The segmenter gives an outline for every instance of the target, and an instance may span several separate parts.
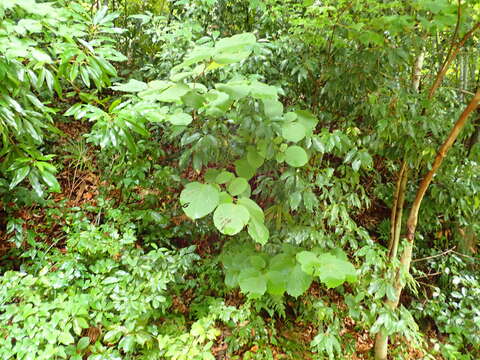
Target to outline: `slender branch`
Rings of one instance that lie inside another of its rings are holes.
[[[416,277],[415,276],[415,280],[423,278],[426,278],[442,274],[442,272],[434,272],[436,273],[431,273]]]
[[[441,71],[446,68],[448,60],[450,57],[452,53],[455,46],[455,40],[458,34],[461,18],[461,0],[458,0],[457,20],[456,23],[454,31],[451,38],[449,51],[448,51],[446,56],[442,64],[441,65],[435,81],[434,84],[436,83],[439,78]],[[432,92],[433,84],[430,90],[429,94],[429,98],[433,97],[433,93],[436,91],[434,89]]]
[[[450,53],[447,57],[441,69],[437,74],[436,78],[429,91],[428,98],[431,99],[441,83],[451,63],[457,55],[460,50],[464,45],[468,39],[472,36],[474,32],[480,28],[480,22],[477,22],[470,31],[468,31],[460,41],[452,47],[452,51]]]
[[[454,251],[456,247],[452,247],[452,248],[445,251],[441,253],[434,255],[418,259],[411,260],[413,261],[411,262],[416,262],[423,261],[439,257],[447,254]]]
[[[455,45],[455,39],[457,38],[459,29],[460,28],[461,14],[461,0],[458,0],[457,20],[456,23],[454,31],[452,35],[450,43],[451,45],[446,57],[445,58],[443,63],[442,64],[441,68],[443,68],[447,62],[448,59],[452,52]]]
[[[446,155],[446,154],[453,144],[466,123],[470,115],[478,106],[480,102],[480,89],[478,89],[475,95],[458,119],[447,138],[440,148],[429,172],[424,177],[421,182],[411,209],[407,225],[407,240],[411,243],[413,243],[415,230],[417,225],[418,215],[421,203],[430,184],[436,172],[442,163]]]
[[[417,281],[419,284],[429,287],[433,289],[434,289],[437,287],[435,286],[434,285],[419,281]]]
[[[475,260],[479,260],[478,257],[468,255],[460,253],[461,252],[453,251],[453,253],[459,256],[472,259]]]

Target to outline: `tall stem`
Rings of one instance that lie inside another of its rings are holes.
[[[394,231],[394,237],[392,243],[392,247],[389,253],[389,258],[393,259],[397,257],[398,247],[400,239],[401,233],[402,222],[404,205],[406,188],[407,183],[408,179],[408,169],[405,165],[405,169],[403,172],[400,180],[399,189],[398,201],[397,202],[396,217],[394,225],[395,226]]]

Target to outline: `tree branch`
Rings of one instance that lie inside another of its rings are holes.
[[[451,63],[457,55],[460,50],[464,45],[468,39],[472,36],[474,32],[480,28],[480,22],[477,22],[470,31],[467,32],[464,36],[458,43],[454,45],[452,43],[452,48],[443,65],[439,72],[437,74],[436,78],[429,91],[428,98],[431,99],[441,83]]]

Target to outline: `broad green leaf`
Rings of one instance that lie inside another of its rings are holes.
[[[363,150],[359,152],[357,156],[361,163],[364,168],[371,168],[373,165],[373,160],[371,156],[367,151]]]
[[[95,57],[95,59],[99,64],[109,75],[113,76],[117,76],[117,72],[115,68],[112,64],[102,57],[100,56]]]
[[[397,300],[397,296],[395,288],[391,285],[389,283],[386,287],[386,295],[388,299],[389,300],[393,302]]]
[[[263,223],[252,217],[248,225],[248,232],[254,241],[264,246],[267,242],[269,237],[269,231],[268,229]]]
[[[118,83],[113,86],[110,88],[116,91],[129,92],[140,92],[148,89],[148,85],[144,82],[133,79],[131,79],[126,83],[122,84]]]
[[[250,92],[250,86],[244,81],[234,81],[236,82],[231,82],[224,84],[217,84],[216,83],[215,88],[223,92],[228,94],[232,99],[237,100],[241,99],[247,96]]]
[[[178,82],[183,80],[189,77],[190,76],[194,75],[194,72],[192,71],[186,71],[177,73],[171,75],[170,80],[174,82]]]
[[[211,116],[218,117],[223,115],[229,108],[232,102],[228,94],[215,90],[211,90],[206,94],[205,98],[207,99],[207,103],[205,105],[206,109],[206,113]]]
[[[277,152],[275,155],[275,158],[278,163],[281,163],[285,161],[285,153],[281,152]]]
[[[249,213],[247,209],[241,205],[231,204],[226,203],[218,206],[214,213],[213,218],[214,224],[217,229],[222,233],[226,235],[234,235],[240,232],[247,223],[250,217]]]
[[[220,198],[219,202],[220,204],[227,203],[233,203],[233,197],[229,194],[226,192],[220,192]]]
[[[264,157],[259,154],[255,148],[252,147],[248,150],[247,155],[247,160],[250,165],[254,168],[256,169],[263,165],[264,161],[265,161]]]
[[[224,38],[219,40],[215,46],[214,50],[214,54],[213,58],[216,63],[221,64],[230,64],[242,61],[250,55],[256,42],[256,39],[254,35],[250,33],[245,33],[241,34],[238,34],[228,38]]]
[[[358,171],[361,165],[361,160],[357,159],[352,162],[352,168],[354,171]]]
[[[77,344],[77,349],[81,351],[85,350],[90,344],[90,338],[88,337],[81,337]]]
[[[174,113],[176,114],[169,115],[167,118],[168,121],[174,125],[181,125],[185,126],[190,124],[193,120],[192,116],[188,114],[184,113]]]
[[[121,340],[118,345],[120,349],[122,349],[126,352],[128,353],[133,351],[135,347],[135,337],[132,335],[128,335],[124,337]]]
[[[42,28],[42,23],[39,21],[31,19],[20,19],[18,22],[17,26],[23,28],[29,32],[33,33],[37,33],[41,32]]]
[[[267,279],[267,290],[269,294],[274,295],[279,295],[277,296],[283,295],[286,290],[286,285],[287,279],[284,273],[279,271],[271,270],[265,274]]]
[[[320,262],[317,256],[317,255],[312,252],[308,251],[303,251],[298,253],[297,252],[296,258],[297,260],[301,265],[302,270],[306,273],[312,275],[314,275],[315,271],[318,266],[320,266]]]
[[[281,253],[276,255],[270,260],[269,269],[272,270],[279,271],[283,273],[286,275],[291,272],[295,265],[295,255],[289,254]]]
[[[105,334],[103,337],[103,341],[110,344],[114,343],[118,340],[121,335],[122,334],[120,330],[116,328],[105,333]]]
[[[205,71],[206,72],[220,68],[224,66],[228,63],[227,62],[223,62],[219,63],[215,61],[215,59],[211,61],[206,68]]]
[[[275,99],[264,99],[263,101],[264,107],[264,111],[265,115],[269,118],[274,118],[282,116],[283,112],[283,104],[279,101]]]
[[[190,89],[187,85],[183,84],[174,84],[172,85],[161,92],[155,95],[155,100],[165,102],[178,102],[182,100],[180,99],[190,91]]]
[[[90,87],[90,76],[88,71],[87,68],[82,66],[80,69],[80,72],[81,78],[85,86],[88,88]]]
[[[302,192],[298,191],[296,191],[292,193],[288,196],[290,207],[292,210],[296,210],[300,204],[300,203],[302,199]]]
[[[255,296],[260,296],[264,294],[267,289],[267,280],[265,276],[259,271],[257,269],[248,267],[248,268],[243,269],[240,273],[238,277],[238,281],[241,289],[243,293]]]
[[[106,6],[102,6],[95,14],[92,20],[92,23],[95,25],[99,24],[101,21],[105,16],[108,10],[108,7]]]
[[[69,345],[74,343],[75,340],[74,339],[72,335],[68,331],[64,331],[59,334],[58,339],[59,342],[65,345]]]
[[[307,134],[311,134],[312,132],[315,128],[318,122],[318,119],[310,112],[306,110],[298,110],[294,112],[297,116],[297,121],[302,124],[305,128],[307,132]]]
[[[51,58],[48,54],[42,51],[35,48],[30,48],[31,56],[37,61],[41,63],[52,63],[52,59]]]
[[[239,159],[234,162],[235,166],[235,169],[237,176],[245,178],[246,180],[250,180],[255,174],[256,169],[250,165],[250,164],[247,159]]]
[[[252,267],[253,266],[255,269],[260,270],[261,270],[266,267],[267,264],[265,260],[262,256],[258,255],[254,255],[249,257],[249,261]]]
[[[239,62],[245,59],[251,54],[251,50],[242,50],[244,51],[228,52],[223,52],[214,56],[214,63],[219,65],[216,66],[219,67],[223,65],[232,64]]]
[[[221,172],[221,170],[212,168],[208,168],[210,169],[207,169],[204,176],[204,180],[209,183],[214,183],[216,182],[216,178]]]
[[[48,171],[43,171],[41,170],[40,172],[42,180],[46,183],[49,188],[50,191],[56,192],[60,192],[61,190],[60,184],[58,182],[55,176],[55,175]]]
[[[238,199],[237,203],[240,205],[244,206],[249,211],[250,215],[251,218],[255,218],[258,221],[262,223],[264,222],[264,214],[262,208],[254,201],[246,197],[242,197]]]
[[[251,90],[251,94],[254,98],[261,99],[265,99],[276,100],[277,98],[277,88],[257,81],[255,81],[250,84]]]
[[[306,135],[306,130],[304,126],[300,123],[298,122],[292,122],[294,123],[289,123],[284,125],[282,128],[282,135],[287,141],[296,142],[297,142],[303,139]]]
[[[226,286],[230,288],[232,288],[238,286],[238,277],[239,273],[238,271],[230,270],[229,271],[225,271],[225,276],[224,281]]]
[[[216,51],[227,52],[231,52],[242,51],[246,49],[251,48],[256,42],[256,37],[251,33],[241,33],[243,34],[238,34],[231,37],[221,39],[216,43],[215,48]]]
[[[73,326],[74,332],[76,335],[80,335],[83,329],[87,328],[89,327],[87,322],[84,318],[78,317],[77,317],[73,319]]]
[[[12,189],[22,181],[28,175],[30,171],[30,167],[29,166],[25,166],[15,170],[14,176],[9,186],[10,189]]]
[[[180,193],[180,202],[186,215],[195,220],[204,217],[213,211],[219,203],[219,191],[213,185],[203,184],[197,182],[193,182],[186,185],[184,190]]]
[[[200,109],[205,101],[205,98],[197,93],[198,92],[190,91],[189,92],[182,96],[181,99],[183,103],[187,106],[189,106],[195,109]]]
[[[141,98],[151,100],[155,100],[158,95],[159,94],[163,91],[175,84],[169,81],[161,80],[154,80],[147,83],[147,89],[138,93],[138,96]]]
[[[295,112],[288,112],[284,114],[284,120],[287,122],[292,122],[296,120],[298,116],[297,115]]]
[[[236,196],[241,194],[247,190],[250,185],[249,184],[246,179],[241,177],[237,177],[230,182],[227,187],[228,192],[233,196]]]
[[[188,66],[201,61],[211,58],[213,54],[213,48],[209,46],[199,46],[195,48],[194,48],[186,57],[181,66],[184,67]]]
[[[235,178],[235,175],[232,173],[228,171],[223,171],[216,177],[215,182],[219,184],[225,184],[231,181]]]
[[[289,146],[285,151],[285,160],[290,166],[295,167],[301,167],[305,165],[308,161],[308,156],[304,149],[298,146]]]
[[[42,197],[44,193],[37,174],[33,172],[30,172],[28,175],[29,180],[33,188],[39,197]]]
[[[313,280],[312,276],[304,272],[301,268],[300,264],[297,264],[290,272],[288,275],[287,282],[286,290],[288,294],[294,297],[298,297],[307,291],[311,284]]]
[[[349,262],[327,253],[328,254],[323,254],[318,257],[320,264],[317,268],[316,273],[319,277],[322,282],[326,284],[328,288],[333,288],[338,286],[345,282],[352,282],[356,281],[356,270],[354,266]]]

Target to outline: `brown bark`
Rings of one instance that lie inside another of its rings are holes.
[[[395,228],[394,232],[393,245],[391,250],[389,253],[389,258],[391,259],[396,258],[398,250],[398,246],[400,241],[401,231],[402,225],[403,213],[405,198],[406,187],[408,179],[408,168],[409,167],[405,166],[405,170],[403,171],[399,186],[399,195],[397,205],[395,224],[394,223]]]
[[[414,236],[417,223],[419,209],[425,194],[436,172],[440,166],[447,153],[457,138],[467,121],[471,113],[477,108],[480,101],[480,89],[478,89],[475,95],[463,112],[455,124],[446,140],[440,148],[433,163],[430,171],[425,176],[421,182],[411,209],[407,223],[407,240],[413,244]]]
[[[389,304],[394,310],[397,306],[399,301],[400,295],[404,285],[401,280],[401,272],[408,273],[410,267],[414,242],[414,238],[418,219],[419,210],[423,199],[434,176],[441,165],[443,160],[467,122],[470,115],[478,106],[480,102],[480,88],[476,93],[474,97],[462,113],[445,141],[439,149],[431,168],[422,180],[417,191],[416,196],[411,208],[407,222],[406,244],[400,260],[401,267],[396,276],[394,285],[397,299]]]
[[[388,249],[389,257],[392,250],[395,237],[395,233],[396,225],[395,227],[397,216],[396,212],[397,210],[399,197],[401,178],[402,180],[404,169],[405,171],[406,163],[407,162],[403,162],[398,177],[395,188],[391,213],[390,224],[390,230],[389,245]]]
[[[405,197],[405,190],[408,177],[408,171],[407,166],[405,161],[404,161],[401,168],[399,173],[398,178],[395,189],[394,199],[392,207],[390,235],[388,253],[389,259],[395,258],[397,253],[399,238],[400,238],[401,226],[403,214],[404,201]]]

